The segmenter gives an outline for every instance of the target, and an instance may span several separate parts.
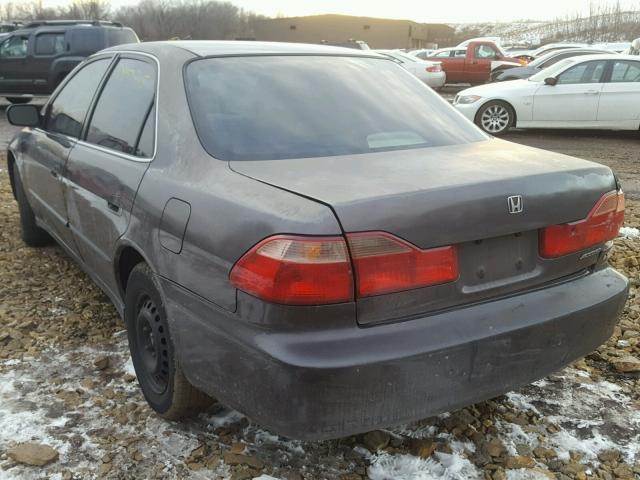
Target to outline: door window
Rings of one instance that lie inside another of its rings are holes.
[[[616,61],[613,66],[611,78],[611,82],[616,83],[640,82],[640,62],[630,61]]]
[[[145,61],[127,58],[119,60],[108,79],[94,110],[89,126],[86,141],[100,146],[131,155],[146,156],[152,155],[148,145],[140,149],[136,149],[143,133],[144,124],[148,117],[154,120],[149,114],[154,102],[156,72],[153,65]],[[156,125],[148,127],[153,131]],[[148,133],[146,138],[152,133]]]
[[[45,33],[37,35],[35,43],[35,55],[56,55],[64,52],[65,46],[65,34],[61,32],[59,33]]]
[[[494,59],[499,58],[499,54],[495,49],[488,45],[481,44],[475,47],[475,58],[482,59]]]
[[[451,53],[451,51],[442,51],[444,52],[439,52],[432,56],[439,58],[449,57]]]
[[[0,44],[0,58],[8,59],[15,58],[25,58],[27,55],[28,37],[18,36],[11,36]]]
[[[48,131],[59,133],[76,138],[80,137],[84,120],[96,90],[110,63],[112,58],[104,58],[90,62],[76,73],[67,83],[51,104],[45,125]]]
[[[557,84],[577,84],[600,83],[606,64],[606,60],[600,61],[593,61],[581,63],[570,68],[561,74],[558,78]]]
[[[453,52],[453,56],[458,58],[462,57],[466,57],[467,50],[456,50]]]

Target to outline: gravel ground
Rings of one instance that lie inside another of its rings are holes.
[[[289,441],[260,428],[238,413],[216,404],[207,413],[185,423],[164,422],[152,413],[140,395],[129,359],[123,325],[110,303],[85,274],[56,246],[39,249],[26,248],[19,239],[18,211],[10,193],[5,163],[0,166],[0,456],[0,479],[168,478],[283,479],[397,480],[443,478],[454,479],[481,478],[492,479],[631,479],[640,477],[640,314],[640,298],[637,293],[640,264],[640,202],[628,201],[625,236],[616,240],[611,262],[632,280],[631,295],[614,336],[601,348],[564,370],[520,390],[483,403],[411,424],[334,441],[318,442]],[[627,191],[635,192],[639,139],[621,134],[577,134],[514,132],[509,140],[601,160],[620,172]],[[0,144],[11,130],[0,120]],[[26,454],[32,463],[49,463],[44,466],[24,466]]]

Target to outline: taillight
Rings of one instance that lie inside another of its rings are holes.
[[[458,265],[456,248],[451,246],[422,250],[409,243],[394,236],[383,232],[367,232],[361,233],[347,234],[350,251],[354,265],[356,277],[356,290],[358,298],[411,289],[453,281],[458,278]]]
[[[428,67],[426,67],[426,71],[430,73],[438,73],[442,71],[441,65],[440,64],[436,64]]]
[[[545,228],[540,231],[540,256],[547,258],[552,258],[576,252],[601,243],[614,239],[617,235],[624,221],[624,194],[620,191],[613,191],[603,195],[585,219],[571,223],[551,226]]]
[[[231,283],[237,288],[267,301],[285,304],[299,305],[339,303],[353,301],[353,277],[344,237],[320,237],[274,236],[259,243],[243,256],[234,266],[230,275]]]

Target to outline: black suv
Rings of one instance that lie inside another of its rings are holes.
[[[115,22],[93,21],[44,21],[29,23],[15,30],[0,40],[0,97],[5,96],[11,103],[24,103],[29,101],[32,95],[49,95],[71,70],[89,55],[108,47],[122,44],[139,42],[137,35],[133,30]]]

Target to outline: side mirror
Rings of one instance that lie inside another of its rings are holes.
[[[10,105],[6,111],[6,116],[10,124],[15,126],[30,127],[37,127],[41,125],[40,108],[39,106],[29,104],[19,105]]]
[[[549,77],[544,79],[544,83],[547,85],[554,86],[557,84],[557,78],[553,77]]]

